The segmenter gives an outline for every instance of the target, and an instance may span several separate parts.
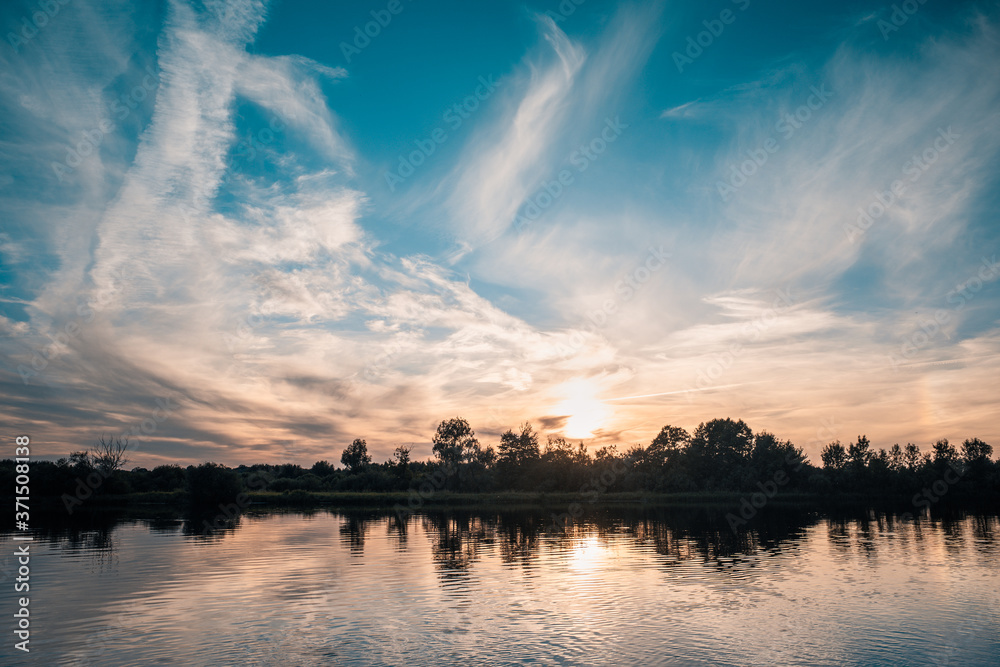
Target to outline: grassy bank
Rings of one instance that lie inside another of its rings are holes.
[[[306,492],[297,491],[286,494],[267,492],[249,494],[253,503],[268,504],[314,504],[338,507],[371,507],[375,508],[403,506],[413,509],[440,507],[481,507],[502,508],[525,507],[566,507],[575,503],[592,506],[679,505],[730,505],[739,503],[743,495],[734,493],[690,493],[656,494],[637,492],[610,492],[595,496],[569,492],[550,493],[532,492],[462,493],[440,491],[423,498],[407,492],[374,493],[370,492]],[[821,497],[801,494],[789,494],[783,498],[778,494],[770,502],[794,504],[819,501]]]
[[[312,507],[374,509],[392,509],[398,506],[414,510],[440,508],[487,508],[496,509],[551,508],[563,511],[577,503],[584,507],[651,507],[694,506],[729,508],[738,507],[745,501],[760,501],[760,493],[754,498],[754,492],[704,492],[659,494],[640,492],[609,492],[597,495],[568,492],[552,493],[528,492],[466,493],[438,491],[423,498],[409,492],[338,492],[297,490],[289,492],[249,492],[243,507]],[[821,508],[830,506],[857,505],[899,506],[904,510],[911,508],[911,497],[892,494],[856,494],[852,493],[824,494],[794,492],[778,493],[766,500],[769,507]],[[152,492],[116,495],[96,495],[83,501],[85,506],[124,508],[140,506],[154,506],[184,508],[188,505],[188,496],[180,490],[171,492]],[[34,498],[35,504],[53,510],[62,506],[60,498]]]

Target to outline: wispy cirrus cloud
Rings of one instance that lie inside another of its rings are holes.
[[[996,127],[997,84],[978,63],[997,60],[996,18],[972,11],[936,35],[902,34],[882,50],[849,38],[807,58],[787,54],[750,76],[715,69],[712,90],[693,70],[682,79],[656,44],[671,25],[658,4],[580,13],[558,24],[541,16],[529,38],[510,47],[498,91],[468,123],[463,145],[443,150],[395,202],[382,199],[367,169],[373,136],[395,132],[392,115],[356,103],[373,84],[371,71],[346,71],[320,56],[273,53],[255,42],[269,15],[263,3],[169,4],[163,15],[124,5],[94,6],[79,2],[22,54],[5,53],[0,85],[7,116],[0,169],[5,224],[0,241],[4,267],[0,348],[8,362],[0,376],[4,420],[32,429],[50,455],[62,455],[104,431],[136,429],[167,396],[174,407],[141,444],[143,465],[172,461],[330,460],[353,437],[366,437],[377,457],[401,442],[418,442],[416,456],[430,455],[427,439],[440,418],[468,416],[486,440],[528,418],[554,433],[579,432],[583,412],[594,417],[593,444],[646,440],[666,422],[692,427],[701,420],[730,415],[804,443],[832,416],[845,439],[859,432],[897,440],[994,434],[989,386],[1000,356],[993,281],[955,303],[998,238],[988,211],[999,137]],[[515,234],[514,215],[613,116],[628,126],[533,225]],[[871,226],[851,240],[844,228],[936,141],[942,127],[958,135]],[[99,147],[59,180],[51,168],[152,71],[156,89],[103,136]],[[717,187],[772,138],[777,148],[725,199]],[[950,318],[909,353],[899,350],[940,309]],[[782,124],[824,86],[830,93],[795,124]],[[413,238],[398,238],[385,221],[402,215]],[[468,71],[454,73],[455,91],[468,92]],[[434,96],[425,103],[435,123],[444,103]],[[395,49],[388,32],[377,48]]]
[[[493,240],[510,229],[519,208],[547,180],[551,180],[580,140],[589,140],[595,128],[599,131],[604,115],[620,113],[615,104],[628,82],[636,75],[655,44],[658,34],[655,21],[661,10],[656,4],[642,9],[629,5],[622,7],[593,44],[574,42],[548,15],[536,17],[549,50],[536,61],[527,61],[523,75],[508,77],[506,107],[471,138],[446,184],[449,192],[447,203],[454,235],[461,241],[473,245]]]
[[[544,173],[551,161],[548,152],[557,139],[562,123],[570,109],[567,99],[571,93],[575,79],[586,58],[581,46],[573,43],[551,19],[543,16],[538,19],[554,55],[553,63],[531,64],[523,94],[496,126],[477,137],[466,147],[466,164],[456,169],[453,176],[456,180],[449,204],[461,237],[477,239],[495,237],[509,225],[517,208]]]

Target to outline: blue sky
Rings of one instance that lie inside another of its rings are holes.
[[[487,444],[527,419],[545,434],[584,440],[590,445],[647,443],[665,423],[692,429],[701,421],[728,415],[794,440],[815,458],[824,443],[868,433],[876,446],[976,436],[996,442],[1000,353],[997,197],[1000,8],[996,2],[807,4],[750,0],[703,3],[517,2],[229,3],[92,3],[6,3],[0,11],[0,215],[0,414],[10,430],[30,434],[44,455],[64,455],[108,433],[133,435],[136,463],[335,460],[347,441],[364,436],[378,459],[403,442],[425,457],[437,422],[464,415]]]

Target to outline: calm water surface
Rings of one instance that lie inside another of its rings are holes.
[[[1000,520],[995,516],[967,515],[909,521],[867,512],[844,517],[772,514],[734,535],[719,513],[703,510],[666,512],[618,510],[588,518],[562,531],[545,531],[548,513],[443,512],[415,515],[404,521],[384,513],[273,513],[243,516],[233,528],[202,536],[199,518],[107,519],[38,536],[32,546],[30,657],[13,650],[10,632],[0,648],[1,664],[88,665],[444,665],[1000,665]],[[2,536],[3,610],[15,609],[8,562],[15,548],[9,533]]]

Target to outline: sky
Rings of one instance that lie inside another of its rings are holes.
[[[1000,226],[997,222],[1000,142],[1000,2],[802,3],[753,0],[618,3],[584,0],[479,3],[388,0],[365,2],[149,2],[4,2],[0,12],[0,418],[8,437],[30,435],[36,456],[58,457],[91,446],[101,434],[130,436],[134,465],[335,461],[351,439],[364,437],[376,461],[404,443],[425,459],[436,424],[457,415],[468,420],[484,445],[527,420],[542,434],[599,446],[645,444],[666,424],[692,429],[708,419],[730,417],[792,440],[816,461],[822,445],[867,434],[875,447],[977,437],[1000,446]]]

